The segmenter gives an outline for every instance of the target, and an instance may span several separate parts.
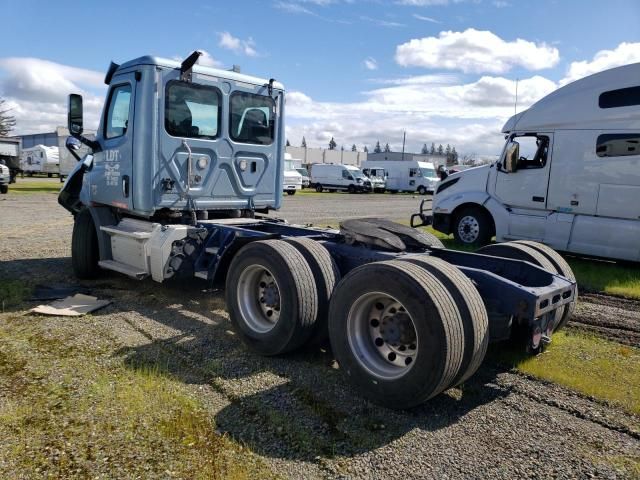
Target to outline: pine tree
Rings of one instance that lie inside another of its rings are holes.
[[[0,98],[0,137],[4,137],[8,135],[12,131],[16,124],[16,121],[14,116],[10,114],[11,109],[7,109],[3,108],[5,101],[4,99]]]
[[[286,141],[286,146],[288,147],[292,146],[291,145],[288,139]]]
[[[443,155],[444,154],[444,150],[442,144],[439,144],[437,151],[438,156],[439,155]]]
[[[429,150],[426,143],[425,143],[422,148],[421,151],[422,154],[428,154],[429,152]]]
[[[377,140],[374,150],[374,153],[381,153],[382,151],[379,140],[378,142]]]
[[[455,146],[453,146],[451,152],[452,162],[455,164],[457,164],[458,158],[458,154],[456,151]]]
[[[436,153],[435,144],[432,142],[430,149],[430,154],[434,155]]]
[[[391,151],[390,147],[388,143],[385,144],[384,152],[387,153],[391,152]]]
[[[305,137],[303,136],[301,144],[302,149],[303,148],[307,148],[307,145]]]
[[[341,145],[341,151],[344,151],[345,150],[344,145]]]
[[[365,145],[363,149],[364,154],[365,153],[366,153],[370,152],[368,151],[368,147]]]
[[[329,150],[335,150],[336,146],[337,148],[337,143],[335,142],[334,137],[331,137],[331,139],[329,143]]]
[[[353,152],[357,152],[357,148],[355,144],[353,144],[351,148],[352,153]]]

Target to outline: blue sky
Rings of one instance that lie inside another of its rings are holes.
[[[292,144],[299,144],[303,134],[310,146],[325,146],[331,135],[346,147],[383,142],[398,146],[404,129],[414,150],[425,142],[452,143],[463,153],[491,154],[500,145],[499,127],[513,111],[514,79],[520,78],[521,109],[563,83],[596,71],[640,59],[640,1],[636,0],[584,1],[450,0],[278,0],[219,2],[46,2],[1,0],[4,41],[0,47],[0,95],[14,107],[18,121],[17,133],[50,129],[64,122],[64,97],[75,88],[92,97],[88,100],[89,118],[96,120],[105,89],[98,83],[111,59],[119,63],[147,53],[168,57],[184,56],[194,49],[206,50],[209,63],[227,67],[238,63],[245,73],[278,78],[291,93],[288,99],[287,134]]]

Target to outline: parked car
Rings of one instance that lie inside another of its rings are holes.
[[[494,234],[499,242],[519,239],[536,240],[559,250],[594,256],[640,261],[640,128],[640,121],[640,62],[604,71],[576,81],[551,93],[526,110],[510,118],[502,129],[507,139],[498,161],[490,165],[473,168],[451,175],[438,186],[433,202],[433,225],[436,230],[453,234],[459,241],[469,245],[487,243]]]
[[[310,186],[310,175],[306,168],[301,167],[297,167],[296,170],[302,177],[302,188],[309,188]]]
[[[368,160],[361,163],[363,169],[384,169],[387,174],[386,183],[386,189],[394,193],[399,191],[416,192],[422,195],[433,192],[439,180],[435,167],[432,163],[409,160]]]
[[[375,193],[383,193],[386,191],[387,171],[383,168],[364,168],[362,171],[370,180],[372,184],[372,188]]]
[[[9,184],[11,180],[10,171],[8,167],[4,163],[0,163],[0,193],[5,194],[8,192]]]
[[[321,192],[325,190],[332,191],[342,190],[350,193],[363,192],[372,192],[372,183],[362,172],[358,167],[347,165],[325,164],[314,164],[311,168],[311,186],[315,188],[317,192]]]

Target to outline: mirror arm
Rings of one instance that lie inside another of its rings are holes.
[[[70,131],[71,136],[72,136],[77,139],[81,142],[86,145],[90,148],[95,152],[99,152],[102,150],[99,143],[96,141],[83,136],[82,134],[78,134],[71,132]],[[75,157],[79,160],[77,156]]]

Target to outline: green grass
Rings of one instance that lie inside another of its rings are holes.
[[[581,287],[589,290],[603,292],[609,294],[622,296],[632,298],[640,298],[640,266],[622,265],[616,263],[603,261],[572,258],[566,258],[571,266]]]
[[[89,478],[224,478],[233,479],[274,478],[274,474],[256,457],[244,447],[217,433],[210,413],[185,384],[158,370],[128,368],[115,353],[118,346],[98,324],[89,324],[90,318],[77,319],[3,315],[0,320],[0,390],[2,399],[0,406],[0,478]]]
[[[502,351],[498,353],[499,359],[520,371],[551,382],[562,385],[576,391],[614,404],[634,414],[640,414],[640,349],[609,341],[587,333],[569,330],[555,333],[551,344],[543,354],[533,357],[514,351]]]
[[[15,183],[9,185],[9,193],[22,194],[47,193],[58,193],[62,186],[58,178],[35,180],[30,180],[17,178]]]
[[[0,313],[3,313],[6,308],[14,307],[20,304],[30,293],[30,289],[25,282],[18,280],[12,280],[0,279]]]

